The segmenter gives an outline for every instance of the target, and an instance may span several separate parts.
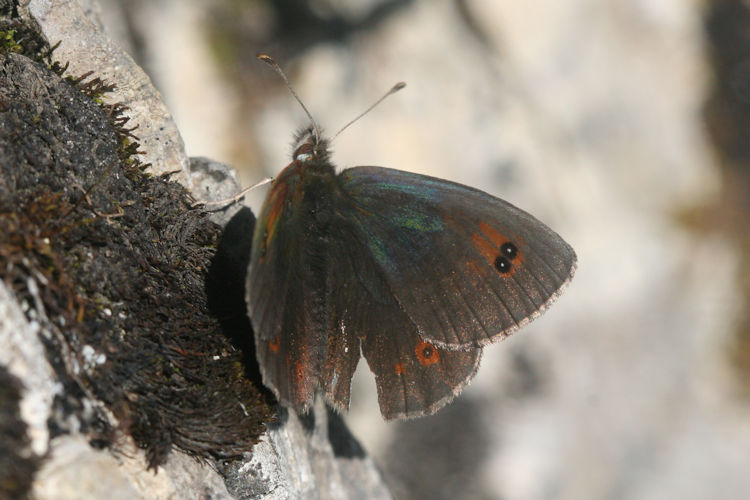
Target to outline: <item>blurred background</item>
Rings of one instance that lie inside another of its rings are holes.
[[[399,80],[408,86],[335,139],[333,159],[338,166],[377,165],[429,174],[477,187],[522,207],[559,232],[579,253],[579,270],[570,287],[547,314],[501,344],[487,347],[477,378],[459,398],[435,416],[408,422],[384,423],[380,417],[371,373],[360,363],[347,423],[378,463],[397,498],[468,499],[733,499],[750,497],[750,7],[750,2],[735,0],[533,0],[524,2],[488,0],[100,0],[101,15],[108,29],[148,72],[176,119],[190,156],[207,156],[238,168],[245,186],[277,172],[289,163],[291,135],[308,121],[279,78],[254,56],[261,50],[275,57],[318,122],[332,134]],[[256,213],[266,188],[249,200]]]

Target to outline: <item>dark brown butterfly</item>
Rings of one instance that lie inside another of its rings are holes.
[[[293,160],[274,180],[256,225],[246,290],[249,315],[255,332],[256,352],[263,379],[281,403],[303,413],[311,407],[317,390],[323,393],[330,404],[342,411],[348,409],[352,375],[362,354],[375,376],[381,412],[386,419],[417,417],[434,413],[462,390],[477,371],[483,345],[504,338],[545,311],[573,276],[576,264],[576,253],[561,237],[531,215],[502,200],[475,189],[441,179],[379,167],[354,167],[337,174],[329,158],[328,144],[314,123],[296,138]],[[275,66],[267,55],[258,57]]]

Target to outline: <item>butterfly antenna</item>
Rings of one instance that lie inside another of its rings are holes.
[[[270,66],[284,81],[288,89],[303,109],[310,121],[315,131],[318,141],[321,137],[320,129],[317,123],[313,118],[311,114],[297,94],[291,85],[288,79],[278,64],[274,61],[272,57],[264,53],[257,53],[256,57]]]
[[[384,100],[391,95],[402,89],[406,86],[405,82],[398,82],[388,91],[374,103],[364,111],[358,115],[353,119],[342,127],[332,138],[331,141],[332,141],[347,128],[364,116],[368,113],[378,105]]]

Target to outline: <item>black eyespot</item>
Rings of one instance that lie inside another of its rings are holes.
[[[511,260],[515,259],[518,254],[518,249],[513,243],[507,242],[502,245],[500,249],[501,255]]]
[[[511,262],[504,256],[500,255],[494,260],[494,265],[497,271],[502,274],[506,274],[510,272],[512,268]]]
[[[433,347],[430,345],[425,345],[422,350],[422,354],[424,358],[428,359],[432,358],[435,352]]]

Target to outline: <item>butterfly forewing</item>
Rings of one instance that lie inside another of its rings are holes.
[[[348,211],[359,240],[364,244],[383,275],[394,297],[417,328],[422,339],[447,348],[460,349],[481,345],[507,335],[536,316],[555,298],[574,273],[576,257],[571,247],[548,227],[527,213],[504,201],[477,190],[447,181],[401,171],[376,167],[358,167],[343,171],[338,177],[351,205]]]
[[[326,200],[326,196],[319,196],[309,184],[309,178],[302,175],[300,162],[294,162],[277,177],[268,194],[256,226],[246,288],[249,314],[255,334],[256,352],[264,383],[272,389],[281,402],[299,411],[307,410],[313,401],[321,365],[326,355],[325,351],[327,343],[326,288],[325,278],[328,274],[325,244],[318,233],[308,229],[316,226],[311,219],[310,201]]]

